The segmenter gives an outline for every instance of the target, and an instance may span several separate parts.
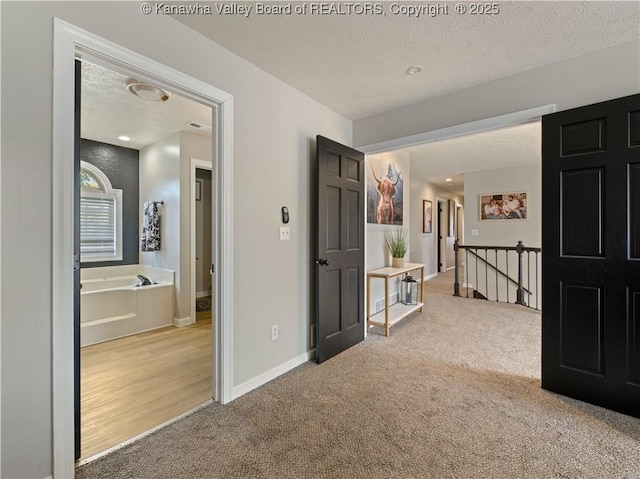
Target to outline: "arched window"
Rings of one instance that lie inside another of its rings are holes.
[[[80,250],[82,262],[111,261],[117,261],[122,260],[122,190],[113,189],[107,176],[97,167],[82,160],[80,170]]]

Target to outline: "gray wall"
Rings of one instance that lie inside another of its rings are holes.
[[[138,264],[139,259],[138,212],[139,184],[139,150],[128,148],[85,139],[81,140],[81,160],[97,166],[109,179],[113,188],[122,190],[123,236],[123,259],[119,261],[97,262],[85,262],[80,265],[84,268],[107,266]]]
[[[3,2],[1,19],[2,121],[1,139],[2,173],[0,181],[2,226],[0,239],[2,267],[0,313],[2,317],[1,358],[1,448],[2,478],[46,478],[53,473],[52,305],[55,280],[52,241],[52,190],[53,94],[52,65],[54,16],[233,95],[233,240],[234,294],[233,303],[234,389],[307,355],[309,348],[309,279],[314,266],[310,263],[311,225],[309,186],[315,135],[319,134],[351,145],[352,122],[209,40],[167,15],[141,15],[139,2]],[[291,206],[291,241],[279,241],[280,206]],[[279,324],[279,340],[271,341],[271,324]],[[263,191],[266,184],[279,185],[268,194]]]
[[[465,198],[437,187],[424,178],[418,176],[413,172],[410,193],[411,202],[414,207],[412,211],[411,246],[411,257],[413,262],[425,264],[425,278],[438,273],[437,251],[439,239],[439,233],[437,227],[438,205],[438,199],[449,200],[454,200],[458,206],[465,202]],[[454,260],[452,251],[454,238],[449,237],[446,220],[443,225],[443,241],[446,245],[445,256],[442,261],[446,268],[452,267]],[[422,200],[430,200],[432,204],[432,233],[422,233]],[[444,216],[448,217],[448,206],[444,206]],[[457,233],[462,242],[462,231]]]

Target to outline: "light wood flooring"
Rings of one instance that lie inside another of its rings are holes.
[[[212,398],[212,352],[211,311],[197,313],[196,324],[179,328],[173,326],[81,348],[81,459],[87,458],[104,451],[184,413]]]

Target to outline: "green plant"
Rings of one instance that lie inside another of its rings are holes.
[[[402,258],[406,255],[408,248],[408,233],[402,228],[395,228],[394,230],[385,230],[385,241],[391,255],[395,258]]]

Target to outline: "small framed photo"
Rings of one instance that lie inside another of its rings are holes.
[[[527,192],[509,192],[507,193],[496,193],[480,195],[479,202],[480,209],[479,214],[480,221],[511,220],[523,220],[527,218]]]
[[[423,200],[423,233],[432,233],[432,202],[429,200]]]
[[[202,189],[202,181],[200,180],[196,180],[195,187],[195,197],[196,201],[201,201]]]

